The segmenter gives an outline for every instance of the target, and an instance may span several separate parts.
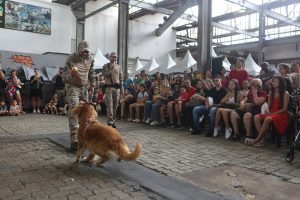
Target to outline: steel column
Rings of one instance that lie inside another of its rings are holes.
[[[124,74],[127,73],[128,69],[128,65],[127,67],[128,61],[128,35],[129,15],[129,0],[119,0],[119,6],[118,25],[118,62],[119,64],[122,68]]]
[[[259,39],[258,56],[258,63],[259,65],[263,62],[264,58],[263,50],[264,46],[265,36],[265,16],[264,11],[260,11],[259,14]]]
[[[77,9],[79,10],[72,10],[77,20],[76,19],[76,47],[77,47],[80,41],[84,40],[85,23],[85,21],[84,20],[80,21],[77,19],[79,19],[85,16],[85,5],[81,5],[83,6]]]
[[[198,39],[197,60],[197,70],[202,71],[202,72],[207,69],[212,67],[211,66],[211,51],[212,25],[211,17],[212,13],[212,4],[211,0],[199,0],[198,9]]]

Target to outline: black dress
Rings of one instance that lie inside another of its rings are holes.
[[[34,80],[34,77],[36,76],[32,76],[30,79],[30,84],[31,88],[30,93],[31,97],[36,97],[37,95],[40,99],[41,98],[43,97],[42,90],[43,81],[43,77],[40,76],[40,80],[41,82],[36,81],[38,80]],[[32,82],[33,79],[34,81]]]

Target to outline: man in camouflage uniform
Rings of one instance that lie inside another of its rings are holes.
[[[117,64],[117,55],[114,51],[110,56],[110,63],[104,65],[102,73],[105,79],[105,102],[107,110],[107,124],[115,128],[116,128],[115,122],[116,114],[117,109],[120,97],[120,93],[123,94],[123,84],[122,71],[121,67]]]
[[[80,100],[88,102],[88,82],[90,88],[94,91],[94,86],[95,80],[93,74],[94,69],[93,68],[93,59],[90,54],[89,45],[86,41],[81,41],[78,46],[78,52],[74,53],[67,58],[66,63],[64,67],[63,77],[65,84],[66,94],[69,110],[68,116],[69,120],[69,125],[71,144],[71,150],[76,151],[77,149],[77,135],[78,125],[77,118],[72,114],[71,110],[75,107],[79,105]]]

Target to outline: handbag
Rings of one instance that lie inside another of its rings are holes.
[[[252,110],[256,105],[257,104],[251,103],[245,103],[243,107],[240,107],[240,111],[241,110],[245,112],[248,112]]]
[[[225,103],[220,106],[221,108],[232,109],[238,109],[240,106],[240,104],[236,103]]]

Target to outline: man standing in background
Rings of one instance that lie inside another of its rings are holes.
[[[103,73],[102,73],[105,79],[105,102],[107,110],[107,124],[115,128],[116,128],[115,121],[116,117],[116,113],[120,97],[123,93],[123,82],[122,71],[121,67],[117,64],[117,54],[113,51],[110,56],[110,63],[106,64],[103,68]]]
[[[63,97],[65,97],[65,85],[63,81],[63,70],[65,70],[61,67],[58,72],[52,79],[54,82],[55,80],[55,93],[57,94],[57,98],[59,99]]]
[[[77,118],[71,113],[72,109],[79,105],[79,101],[82,100],[88,103],[88,85],[93,92],[94,90],[94,86],[95,80],[93,74],[94,71],[93,66],[93,59],[90,54],[89,45],[86,41],[81,41],[78,46],[78,51],[69,56],[64,67],[63,72],[63,77],[65,85],[67,100],[69,108],[68,116],[69,120],[69,125],[71,145],[71,150],[76,152],[78,143],[77,136],[78,125]]]

